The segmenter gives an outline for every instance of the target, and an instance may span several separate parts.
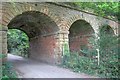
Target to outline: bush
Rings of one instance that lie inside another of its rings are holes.
[[[12,64],[8,62],[4,62],[2,65],[1,67],[0,65],[0,72],[2,73],[1,76],[3,77],[0,77],[1,78],[3,79],[1,80],[13,80],[10,78],[16,78],[17,80],[17,75],[15,70],[13,70]],[[7,55],[1,54],[0,55],[0,59],[7,57],[5,56]]]
[[[1,79],[8,78],[17,78],[17,74],[15,70],[13,70],[13,67],[11,63],[7,62],[5,63],[3,63],[2,68],[2,72],[3,78]]]
[[[22,31],[15,29],[9,29],[8,32],[8,52],[14,54],[19,55],[24,57],[28,57],[29,53],[28,55],[29,51],[28,53],[29,45],[29,40],[27,35]]]
[[[105,77],[110,78],[118,78],[119,74],[118,76],[119,71],[118,73],[119,69],[118,71],[118,65],[120,65],[117,61],[113,61],[112,59],[107,61],[108,62],[104,62],[102,61],[101,60],[100,65],[97,65],[96,61],[94,60],[96,59],[92,59],[84,56],[77,56],[80,54],[76,53],[70,53],[70,56],[67,56],[67,55],[63,57],[63,66],[67,68],[73,69],[73,71],[78,72],[83,72],[88,74],[97,76],[107,78]]]
[[[100,39],[96,41],[98,42],[96,43],[94,38],[90,39],[89,43],[92,45],[92,49],[85,49],[81,50],[83,54],[86,54],[82,56],[81,57],[79,53],[68,53],[71,55],[64,55],[63,58],[63,63],[62,63],[64,67],[72,69],[77,72],[83,72],[89,74],[94,75],[105,78],[119,78],[119,69],[120,63],[118,62],[119,58],[118,54],[119,54],[118,48],[119,50],[120,46],[118,43],[118,40],[120,40],[119,37],[115,36],[111,36],[107,34],[102,34],[101,36],[100,34]],[[100,60],[99,63],[100,63],[98,66],[97,62],[98,64],[97,58],[93,58],[98,55],[97,54],[96,48],[97,49],[99,48],[100,52],[99,50],[100,58],[99,56]]]

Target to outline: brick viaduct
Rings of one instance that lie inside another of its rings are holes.
[[[62,56],[65,54],[64,51],[64,50],[66,46],[66,51],[77,51],[83,47],[86,46],[88,46],[88,38],[92,36],[93,35],[98,34],[100,30],[101,27],[102,29],[104,25],[107,25],[106,31],[110,31],[116,35],[118,35],[119,30],[118,27],[118,23],[112,20],[110,20],[106,18],[99,17],[95,15],[89,13],[74,9],[73,8],[68,6],[64,6],[54,3],[55,4],[49,3],[34,3],[36,2],[28,3],[30,2],[24,3],[18,3],[20,2],[12,3],[8,2],[4,2],[0,5],[2,5],[2,9],[0,11],[1,18],[0,32],[0,48],[0,53],[8,54],[7,53],[7,30],[10,29],[18,29],[23,31],[27,34],[29,38],[30,50],[30,58],[36,59],[38,60],[42,60],[49,63],[56,64],[60,63],[61,61]]]

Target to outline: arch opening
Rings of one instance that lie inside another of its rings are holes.
[[[24,57],[29,57],[29,51],[28,53],[29,47],[29,38],[26,33],[18,29],[9,29],[7,33],[8,44],[7,42],[8,46],[8,53],[21,56]]]
[[[55,55],[54,49],[56,46],[56,41],[54,33],[55,34],[58,30],[59,32],[59,29],[57,25],[50,17],[43,13],[36,11],[28,11],[26,12],[21,13],[23,14],[18,15],[14,18],[12,19],[8,25],[8,28],[11,29],[18,29],[23,31],[28,35],[29,39],[29,43],[30,47],[29,50],[30,58],[32,59],[41,60],[41,61],[54,64],[55,63],[55,59],[54,55]]]
[[[94,31],[90,24],[87,22],[83,20],[78,20],[74,22],[71,26],[69,30],[70,34],[69,35],[69,43],[70,51],[73,52],[80,52],[81,54],[80,50],[85,49],[87,49],[91,47],[89,44],[89,37],[90,39],[93,35],[94,37]]]

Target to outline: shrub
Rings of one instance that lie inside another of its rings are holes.
[[[8,32],[8,52],[14,54],[19,55],[24,57],[28,57],[29,53],[28,55],[29,51],[28,53],[29,45],[29,39],[27,35],[22,31],[15,29],[9,29]]]
[[[6,62],[2,63],[0,67],[0,72],[2,73],[1,76],[3,77],[0,77],[1,78],[3,79],[1,80],[11,80],[11,78],[16,78],[17,80],[17,75],[15,70],[13,70],[13,67],[11,63],[9,62]],[[0,55],[0,59],[7,57],[5,56],[7,55],[1,54]]]
[[[86,55],[84,56],[80,56],[79,53],[75,52],[77,53],[68,53],[71,55],[64,55],[63,58],[63,65],[64,67],[72,69],[77,72],[83,72],[89,74],[94,75],[105,78],[119,78],[119,69],[120,63],[118,62],[119,58],[118,54],[119,54],[118,48],[119,50],[120,46],[118,43],[118,40],[120,40],[119,37],[115,36],[111,36],[107,34],[106,36],[106,34],[102,34],[101,36],[100,34],[100,39],[97,40],[97,43],[96,43],[94,38],[91,38],[89,42],[92,46],[92,49],[84,49],[80,51]],[[97,62],[98,64],[97,58],[93,58],[98,54],[96,50],[97,49],[99,48],[100,52],[99,50],[100,57],[99,55],[100,60],[99,63],[100,63],[98,66]]]

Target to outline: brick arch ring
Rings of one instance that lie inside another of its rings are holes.
[[[59,16],[57,16],[49,10],[47,6],[42,7],[38,10],[37,8],[36,10],[36,7],[30,4],[25,6],[23,3],[22,5],[22,3],[17,5],[17,4],[13,6],[11,3],[8,3],[4,4],[4,5],[1,11],[2,11],[2,20],[0,24],[5,27],[7,27],[7,26],[13,18],[17,17],[16,16],[28,11],[37,11],[44,14],[52,19],[56,24],[57,25],[59,25],[60,21],[58,17]]]
[[[119,30],[118,32],[119,28],[119,23],[117,22],[112,21],[108,20],[109,21],[104,21],[107,23],[102,22],[100,26],[99,24],[99,27],[106,25],[107,25],[113,30],[115,35],[119,35]]]
[[[95,30],[93,26],[94,24],[93,25],[92,21],[88,20],[87,19],[82,17],[78,15],[75,15],[71,16],[68,20],[67,22],[66,20],[66,27],[65,28],[68,32],[69,30],[73,23],[74,24],[76,21],[81,20],[82,20],[90,24],[91,27],[94,31],[95,33]]]

